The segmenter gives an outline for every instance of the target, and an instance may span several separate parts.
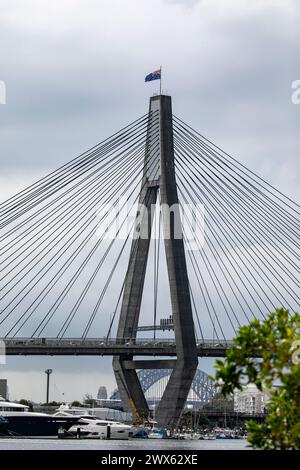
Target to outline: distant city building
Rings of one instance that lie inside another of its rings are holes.
[[[1,397],[6,400],[7,398],[8,400],[8,393],[7,380],[5,379],[0,379],[0,397]]]
[[[234,396],[234,411],[240,413],[251,415],[257,415],[264,414],[266,409],[266,404],[267,398],[264,393],[260,392],[254,384],[249,384],[241,391],[237,391]]]
[[[123,404],[121,400],[107,399],[97,399],[96,402],[97,406],[101,407],[102,408],[106,408],[118,410],[123,410]]]
[[[107,400],[108,396],[107,392],[107,388],[104,386],[100,386],[98,390],[97,397],[98,400]]]

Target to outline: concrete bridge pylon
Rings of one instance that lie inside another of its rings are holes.
[[[139,207],[136,215],[135,232],[133,239],[125,281],[117,337],[126,340],[136,338],[139,320],[152,228],[154,212],[151,207],[156,204],[159,191],[163,226],[163,232],[175,336],[177,357],[173,364],[171,375],[156,412],[156,419],[160,426],[171,428],[176,427],[192,384],[198,363],[196,343],[190,294],[177,191],[174,157],[172,110],[171,97],[164,95],[150,97],[149,122],[146,142],[153,142],[157,136],[158,146],[146,145],[143,179],[139,199]],[[121,398],[126,410],[145,418],[149,416],[149,409],[135,367],[135,362],[132,356],[119,355],[113,358],[113,367]],[[153,363],[157,361],[157,369],[164,367],[163,360],[151,361],[151,368],[156,367]]]

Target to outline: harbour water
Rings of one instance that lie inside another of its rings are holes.
[[[176,451],[183,450],[245,450],[250,448],[247,441],[243,439],[233,440],[222,439],[210,440],[179,440],[159,439],[153,440],[149,439],[131,440],[126,440],[122,441],[116,440],[82,440],[78,439],[70,440],[63,440],[55,438],[48,438],[40,439],[36,438],[30,439],[0,438],[0,452],[3,450],[97,450],[101,451],[114,450],[134,451],[135,450],[172,450]]]

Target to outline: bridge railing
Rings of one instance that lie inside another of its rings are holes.
[[[176,347],[176,343],[174,339],[168,339],[160,338],[162,339],[144,338],[90,338],[86,339],[70,338],[10,338],[2,338],[6,346],[28,346],[35,347],[33,346],[58,347],[62,346],[65,347],[107,347],[111,346],[114,347],[119,345],[123,347],[125,346],[150,347]],[[209,348],[222,349],[231,347],[235,344],[231,340],[219,341],[208,339],[197,341],[197,347],[202,348]]]

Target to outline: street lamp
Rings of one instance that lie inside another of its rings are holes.
[[[45,371],[45,372],[47,376],[47,383],[46,400],[47,405],[49,402],[49,389],[50,375],[53,371],[52,369],[48,369],[46,370]]]

